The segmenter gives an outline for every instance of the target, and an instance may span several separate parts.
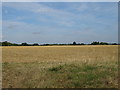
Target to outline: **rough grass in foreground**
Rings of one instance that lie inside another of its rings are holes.
[[[106,88],[116,88],[118,87],[117,78],[118,80],[117,71],[117,67],[114,63],[112,66],[112,68],[110,64],[103,64],[99,66],[99,64],[94,65],[86,64],[81,65],[77,64],[62,64],[60,65],[47,68],[41,68],[41,64],[35,63],[4,63],[3,66],[4,67],[3,71],[4,75],[3,80],[3,87],[16,87],[33,88],[34,87],[38,88],[42,87],[43,88],[56,88],[60,87],[63,88],[67,87],[68,88],[72,87],[81,88],[93,88],[97,87]]]
[[[68,46],[44,47],[41,46],[37,47],[3,47],[2,51],[3,55],[2,55],[3,60],[2,69],[3,67],[2,73],[3,77],[2,80],[2,84],[3,88],[70,88],[74,87],[79,88],[117,88],[118,86],[118,47],[113,45],[113,46]]]

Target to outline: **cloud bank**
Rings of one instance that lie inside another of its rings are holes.
[[[15,2],[14,3],[10,2],[4,2],[2,8],[3,6],[3,36],[4,36],[3,40],[7,40],[13,42],[19,42],[17,43],[25,42],[34,43],[32,42],[45,43],[70,43],[74,41],[88,43],[94,41],[96,41],[117,42],[117,29],[118,25],[117,21],[118,15],[117,8],[117,3],[106,3],[108,2],[96,3],[81,2],[77,3],[73,2],[72,3],[64,2],[59,3],[40,2],[32,3],[34,2],[23,2],[19,3]]]

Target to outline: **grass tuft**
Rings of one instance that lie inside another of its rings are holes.
[[[61,70],[63,66],[60,65],[60,66],[50,68],[49,71],[57,72]]]

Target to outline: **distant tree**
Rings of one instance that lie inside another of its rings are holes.
[[[45,46],[51,45],[49,44],[45,44]]]
[[[74,40],[73,45],[76,45],[76,42]]]
[[[112,43],[112,45],[119,45],[116,43]]]
[[[92,42],[91,45],[99,45],[99,42]]]
[[[103,45],[107,45],[109,44],[105,42],[101,42],[98,44]]]
[[[39,46],[39,44],[38,43],[34,43],[33,46]]]
[[[0,42],[0,46],[2,46],[2,42]]]
[[[12,46],[19,46],[19,44],[13,43]]]
[[[2,46],[12,46],[12,43],[5,41],[6,42],[2,42]]]
[[[82,45],[86,45],[83,43],[79,44]]]
[[[26,42],[24,43],[22,43],[21,46],[29,46]]]

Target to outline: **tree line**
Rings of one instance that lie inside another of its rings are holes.
[[[46,46],[59,45],[119,45],[117,43],[113,43],[101,42],[97,42],[95,41],[89,44],[81,43],[77,43],[74,41],[73,43],[69,44],[40,44],[36,43],[32,44],[29,44],[25,42],[20,44],[12,43],[11,43],[7,41],[3,41],[5,42],[0,42],[0,46]]]

